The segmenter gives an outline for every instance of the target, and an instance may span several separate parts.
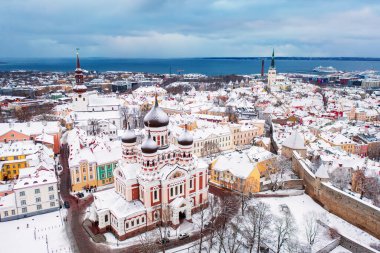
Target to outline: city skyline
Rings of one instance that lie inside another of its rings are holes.
[[[5,2],[0,12],[1,16],[0,26],[3,39],[0,43],[0,57],[70,57],[77,47],[81,48],[85,57],[157,58],[218,57],[240,57],[269,56],[274,47],[278,56],[344,57],[380,57],[380,36],[375,32],[380,21],[380,3],[371,0],[361,1],[316,1],[312,2],[283,0],[279,1],[233,1],[218,0],[205,2],[200,0],[190,1],[107,1],[65,1],[52,3],[44,0],[30,0],[22,3],[13,1]]]

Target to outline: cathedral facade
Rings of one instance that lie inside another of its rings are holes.
[[[146,137],[141,145],[137,145],[135,131],[128,129],[122,139],[123,157],[114,172],[114,189],[95,193],[90,219],[100,232],[112,231],[118,239],[122,240],[155,227],[159,224],[165,223],[177,228],[183,220],[191,221],[194,212],[207,205],[208,197],[208,165],[193,155],[193,137],[186,128],[178,138],[178,146],[170,142],[169,119],[166,113],[160,108],[156,97],[155,104],[144,118]]]

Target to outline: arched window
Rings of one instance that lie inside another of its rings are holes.
[[[134,225],[134,221],[132,219],[131,224],[132,228]]]
[[[126,222],[125,226],[127,230],[129,227],[129,222]]]
[[[144,223],[145,223],[145,217],[143,215],[141,218],[141,222]]]

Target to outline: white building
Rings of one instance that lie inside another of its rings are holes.
[[[91,131],[91,122],[97,122],[101,121],[102,127],[98,128],[101,131],[106,134],[116,134],[116,129],[121,129],[123,126],[123,119],[120,110],[122,103],[120,99],[113,95],[102,96],[94,92],[88,92],[86,87],[83,83],[83,73],[80,65],[79,56],[77,53],[77,67],[75,71],[75,79],[76,83],[73,89],[74,92],[72,106],[73,112],[68,120],[73,122],[84,130]]]
[[[58,210],[60,206],[57,185],[57,179],[54,170],[50,170],[40,165],[37,169],[31,169],[28,175],[21,176],[13,186],[13,193],[5,196],[0,199],[0,221],[5,221],[28,217],[31,216],[41,214]]]

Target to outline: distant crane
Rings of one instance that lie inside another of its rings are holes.
[[[181,71],[183,74],[184,70],[178,69],[177,71],[178,75],[181,75]]]

